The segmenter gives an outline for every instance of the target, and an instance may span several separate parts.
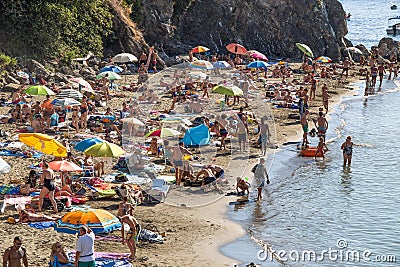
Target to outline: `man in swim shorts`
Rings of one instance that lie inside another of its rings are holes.
[[[302,145],[310,144],[309,143],[307,138],[308,130],[308,117],[309,111],[307,110],[305,110],[301,117],[300,122],[302,126],[303,132],[303,138]]]
[[[328,122],[324,116],[323,112],[320,111],[319,113],[319,117],[317,119],[315,124],[317,128],[318,132],[318,135],[321,137],[323,137],[323,141],[325,142],[325,135],[328,128]]]

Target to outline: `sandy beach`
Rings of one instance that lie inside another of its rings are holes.
[[[164,202],[154,206],[140,205],[135,207],[134,214],[142,226],[152,224],[165,235],[163,244],[139,243],[136,262],[132,262],[132,266],[232,266],[239,263],[221,254],[219,249],[222,245],[233,241],[246,233],[245,229],[228,217],[229,202],[237,200],[238,196],[221,194],[213,190],[204,193],[199,187],[187,187],[172,185]],[[255,78],[249,96],[249,107],[245,110],[254,114],[258,118],[267,115],[271,133],[271,143],[267,154],[274,153],[275,149],[286,142],[301,141],[302,130],[299,121],[297,109],[275,107],[274,103],[265,98],[265,92],[270,85],[279,85],[281,78],[269,78],[265,80]],[[14,207],[8,206],[0,221],[0,237],[4,240],[0,245],[1,253],[12,244],[13,236],[20,235],[27,249],[30,266],[47,266],[52,244],[59,240],[70,251],[75,251],[76,235],[58,233],[52,229],[38,230],[21,223],[13,224],[7,223],[7,219],[11,216],[18,218],[17,212]],[[235,191],[236,177],[252,177],[251,169],[260,157],[260,148],[254,147],[258,134],[249,133],[249,151],[239,152],[234,142],[229,143],[227,151],[219,150],[215,147],[198,151],[192,150],[200,157],[192,162],[199,165],[212,163],[223,166],[229,183],[221,185],[222,190],[226,193]],[[333,79],[322,79],[318,81],[316,97],[310,104],[310,118],[317,118],[318,108],[322,107],[321,88],[322,83],[326,82],[328,86],[330,108],[339,103],[342,97],[352,95],[354,90],[350,85],[363,77],[358,74],[359,66],[354,66],[348,79],[341,79],[339,74]],[[151,75],[147,87],[155,90],[161,101],[142,108],[147,111],[167,109],[170,105],[172,99],[165,97],[165,87],[160,87],[160,80],[163,76],[165,82],[169,83],[173,82],[173,74],[179,67],[173,67]],[[39,163],[40,159],[15,157],[3,157],[12,167],[8,174],[0,174],[1,184],[19,184],[29,173],[28,165]],[[132,97],[140,97],[140,92],[134,93],[122,90],[122,86],[114,92],[115,96],[106,104],[116,113],[122,107],[122,103],[131,101]],[[98,239],[95,243],[95,251],[129,253],[128,247],[120,242]],[[219,103],[221,95],[210,93],[210,98],[204,100],[205,107],[203,112],[194,116],[222,114]],[[119,198],[99,199],[85,203],[91,207],[105,209],[116,215],[118,207]],[[18,134],[15,130],[24,126],[12,124],[1,124],[1,130],[9,135],[2,140],[16,140]],[[231,79],[237,71],[224,71],[222,76],[206,73],[214,84]],[[137,75],[131,75],[121,82],[127,84],[138,79]],[[178,114],[184,113],[185,104],[177,104],[175,109]],[[74,138],[74,130],[64,133],[58,137]],[[302,79],[304,75],[294,73],[287,80]],[[0,114],[6,114],[11,107],[0,107]],[[300,69],[300,63],[290,63],[291,69]],[[236,110],[245,103],[239,105],[227,107],[227,111]],[[107,164],[106,174],[116,172]],[[43,97],[34,96],[32,101],[43,101]],[[130,136],[122,136],[123,141],[132,141]],[[191,74],[198,74],[203,71],[190,69]],[[167,166],[162,175],[171,175]],[[9,98],[9,93],[2,93],[2,97]],[[103,113],[107,107],[103,107],[98,109]],[[45,159],[51,161],[52,157],[45,155]],[[113,158],[113,165],[118,161]],[[115,235],[120,236],[119,230]],[[274,177],[270,177],[272,184]],[[67,212],[61,212],[61,216]]]

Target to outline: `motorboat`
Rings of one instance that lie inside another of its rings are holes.
[[[389,3],[391,4],[390,9],[393,10],[397,10],[397,5],[394,3]]]
[[[388,29],[387,27],[386,31],[388,35],[393,35],[400,34],[400,16],[396,16],[398,17],[393,17],[388,19]]]

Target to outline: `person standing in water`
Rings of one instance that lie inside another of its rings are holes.
[[[341,145],[341,149],[343,150],[343,157],[344,161],[343,164],[345,167],[346,163],[349,167],[351,165],[352,155],[353,143],[351,140],[351,136],[349,136],[345,139],[347,140]]]

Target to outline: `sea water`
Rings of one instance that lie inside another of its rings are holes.
[[[346,38],[350,40],[354,45],[363,44],[369,49],[374,45],[378,45],[380,40],[385,37],[391,37],[399,41],[399,34],[395,37],[387,35],[386,30],[388,27],[388,19],[392,17],[400,16],[400,2],[380,0],[338,0],[341,2],[346,13],[349,13],[353,16],[347,21],[348,31]],[[397,10],[391,10],[390,8],[392,4],[397,4],[398,8]]]
[[[262,203],[252,202],[244,206],[230,206],[230,214],[232,218],[242,224],[244,228],[252,230],[256,238],[270,244],[273,250],[279,253],[289,266],[400,266],[400,217],[399,213],[400,201],[398,195],[400,188],[400,130],[398,117],[400,113],[400,93],[394,82],[385,80],[381,89],[374,95],[364,98],[362,84],[359,91],[355,91],[353,96],[345,98],[331,115],[329,128],[327,136],[329,151],[326,156],[325,160],[299,157],[295,146],[286,146],[268,160],[273,160],[270,171],[271,185],[267,186]],[[270,256],[260,252],[260,247],[246,235],[237,241],[222,247],[222,252],[245,263],[254,262],[263,266],[280,266],[275,260],[271,261]],[[352,166],[343,168],[343,159],[340,147],[348,135],[352,136],[352,141],[355,143]],[[310,140],[316,144],[315,138]]]

